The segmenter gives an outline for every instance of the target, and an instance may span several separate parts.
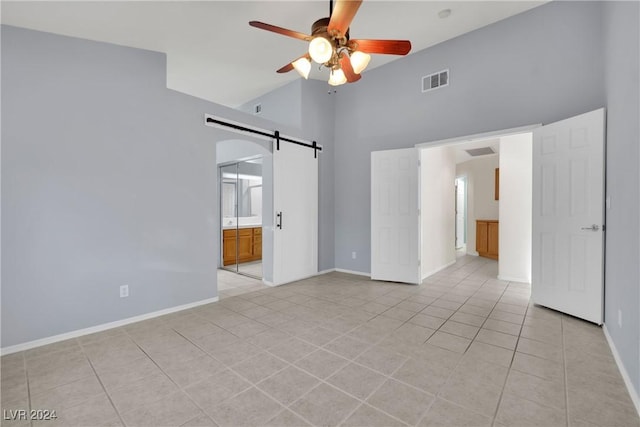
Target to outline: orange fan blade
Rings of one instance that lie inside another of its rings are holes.
[[[288,64],[282,67],[275,72],[279,73],[286,73],[294,69],[293,64],[291,63]]]
[[[411,42],[407,40],[357,40],[349,40],[349,47],[353,50],[361,51],[367,53],[380,54],[403,55],[408,54],[411,49]]]
[[[349,56],[343,52],[340,58],[340,64],[343,71],[348,82],[350,83],[358,81],[361,77],[361,75],[354,72]]]
[[[284,28],[261,22],[257,21],[250,21],[249,25],[257,28],[273,32],[279,34],[302,40],[309,41],[312,37],[308,35],[295,31]]]
[[[345,35],[350,25],[362,2],[362,0],[337,0],[334,7],[327,30],[329,34],[336,33],[341,37]]]
[[[297,61],[297,60],[305,57],[308,59],[310,59],[310,55],[307,53],[305,54],[286,65],[282,67],[275,72],[280,73],[286,73],[294,69],[293,62]]]

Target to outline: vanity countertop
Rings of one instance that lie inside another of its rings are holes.
[[[236,228],[240,229],[255,228],[261,228],[262,226],[262,224],[245,224],[237,226],[235,225],[225,225],[222,227],[224,231],[225,230],[236,229]]]

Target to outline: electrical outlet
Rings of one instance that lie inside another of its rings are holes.
[[[129,290],[128,285],[121,285],[120,288],[120,298],[124,298],[129,296]]]
[[[618,313],[618,325],[621,329],[622,327],[622,312],[619,308]]]
[[[355,251],[353,251],[352,254],[352,259],[356,259],[357,255]]]

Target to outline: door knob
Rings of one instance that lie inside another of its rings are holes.
[[[581,227],[581,230],[586,230],[597,231],[601,228],[597,225],[595,224],[593,224],[589,227]]]

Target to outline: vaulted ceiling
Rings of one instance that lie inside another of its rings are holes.
[[[169,88],[225,105],[235,107],[299,78],[295,71],[277,75],[274,71],[304,53],[307,47],[304,42],[253,28],[247,24],[251,20],[261,21],[309,34],[313,21],[329,15],[329,1],[262,1],[1,1],[1,23],[37,30],[167,53],[167,84]],[[540,5],[545,1],[387,1],[365,0],[352,23],[350,31],[353,38],[392,39],[411,39],[413,53]],[[373,55],[367,71],[399,58],[394,56]],[[329,72],[315,70],[310,77],[326,80]],[[448,9],[452,12],[447,18],[439,18],[439,12]]]

